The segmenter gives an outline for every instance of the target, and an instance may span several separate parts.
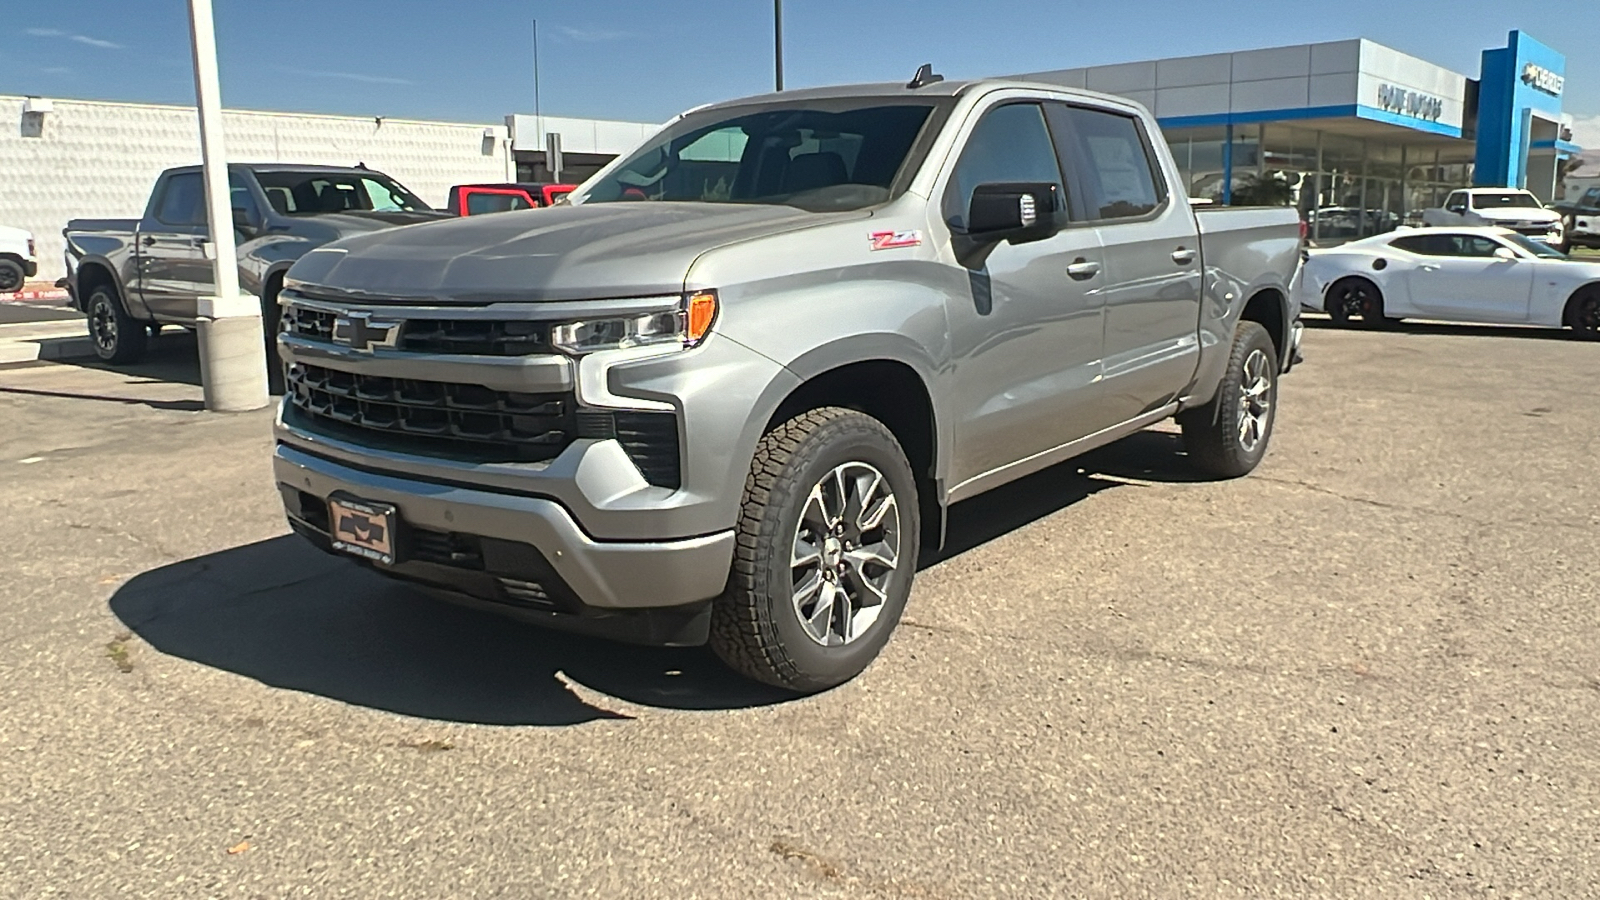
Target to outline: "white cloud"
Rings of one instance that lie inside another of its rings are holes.
[[[102,49],[122,49],[123,45],[111,41],[51,28],[28,28],[24,32],[30,36],[46,38],[59,38]]]
[[[557,34],[574,41],[586,43],[602,42],[620,40],[634,36],[628,32],[599,29],[583,29],[557,25],[555,29]]]
[[[321,78],[330,78],[347,80],[370,84],[403,85],[413,85],[413,81],[392,77],[346,72],[311,70],[292,68],[280,68],[285,73]]]

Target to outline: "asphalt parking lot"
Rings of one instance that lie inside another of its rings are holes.
[[[1311,330],[1306,364],[1285,379],[1272,453],[1254,476],[1223,484],[1191,481],[1174,435],[1150,431],[956,508],[950,550],[921,573],[903,624],[881,659],[857,682],[798,700],[738,681],[701,650],[646,650],[552,634],[435,603],[306,547],[288,535],[269,476],[270,414],[204,414],[189,339],[164,339],[152,362],[124,373],[66,363],[0,370],[0,698],[0,897],[1376,897],[1600,897],[1600,577],[1593,563],[1600,524],[1600,348],[1529,330],[1412,326],[1391,333]]]

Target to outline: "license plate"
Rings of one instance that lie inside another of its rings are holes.
[[[392,505],[337,495],[329,498],[332,548],[386,564],[393,564],[395,560],[395,540],[396,508]]]

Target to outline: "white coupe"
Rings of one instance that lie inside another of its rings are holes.
[[[1444,227],[1400,230],[1326,249],[1310,251],[1296,287],[1302,307],[1327,313],[1336,324],[1375,327],[1407,317],[1473,323],[1520,324],[1572,329],[1579,338],[1600,339],[1600,262],[1583,262],[1508,229],[1487,227]]]

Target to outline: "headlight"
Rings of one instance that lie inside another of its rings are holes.
[[[687,296],[681,304],[675,307],[626,316],[576,321],[553,326],[551,334],[551,346],[574,355],[607,350],[627,349],[644,346],[676,344],[685,348],[697,346],[708,335],[717,313],[717,294],[713,291],[703,291]]]

